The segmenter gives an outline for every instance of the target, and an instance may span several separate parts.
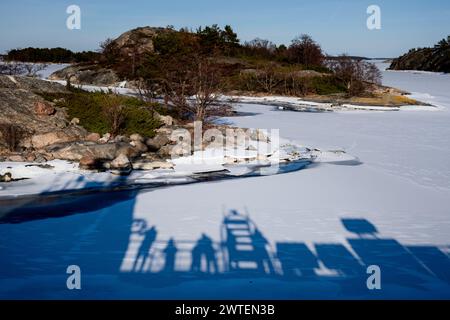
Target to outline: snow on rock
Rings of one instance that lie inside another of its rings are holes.
[[[203,151],[196,151],[193,155],[176,158],[167,161],[167,167],[162,162],[159,169],[133,171],[130,175],[129,160],[125,157],[118,157],[112,164],[111,170],[107,172],[97,172],[80,169],[78,163],[60,160],[54,160],[43,164],[10,162],[0,162],[0,174],[11,173],[13,178],[17,181],[0,190],[0,197],[4,197],[36,194],[89,189],[109,189],[120,186],[124,187],[149,184],[153,186],[164,181],[164,185],[171,184],[176,184],[194,181],[191,176],[221,172],[223,176],[238,177],[250,175],[270,175],[298,170],[304,167],[307,163],[316,162],[345,164],[356,159],[342,151],[322,151],[299,146],[283,140],[283,144],[278,148],[274,148],[265,142],[251,140],[249,144],[255,150],[250,150],[242,145],[240,148],[228,149],[207,148]],[[116,178],[126,173],[127,177]]]

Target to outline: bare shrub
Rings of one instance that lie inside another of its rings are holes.
[[[359,59],[354,59],[346,55],[342,55],[334,59],[329,62],[329,67],[339,79],[345,83],[349,96],[354,96],[362,94],[367,89],[370,84],[381,84],[381,73],[375,65],[366,61]]]
[[[262,88],[265,92],[272,93],[273,89],[277,86],[283,81],[277,71],[277,64],[273,63],[267,63],[269,64],[265,64],[260,68],[258,69],[255,75],[256,80],[257,82]]]
[[[122,128],[125,123],[126,117],[126,112],[125,107],[123,104],[123,98],[118,95],[114,94],[115,95],[105,95],[101,102],[102,110],[108,125],[111,135],[115,136],[119,134]]]
[[[154,102],[157,100],[158,96],[161,92],[161,87],[158,82],[158,81],[151,79],[144,79],[140,79],[136,81],[136,86],[135,91],[139,98],[144,101],[149,102]]]

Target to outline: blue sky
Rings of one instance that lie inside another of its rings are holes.
[[[259,37],[286,44],[298,34],[307,33],[320,43],[325,51],[330,54],[344,53],[374,57],[387,57],[396,56],[413,47],[429,46],[450,34],[450,0],[307,0],[223,0],[219,1],[211,0],[167,0],[163,1],[147,0],[53,0],[0,0],[0,53],[12,48],[29,46],[42,47],[51,47],[60,46],[75,50],[96,50],[100,42],[109,37],[116,37],[125,31],[138,26],[157,26],[194,27],[216,23],[220,25],[230,24],[237,32],[241,40],[249,40]],[[80,5],[82,15],[82,30],[68,30],[65,23],[67,18],[66,7],[72,4]],[[382,29],[370,31],[366,28],[367,8],[371,3],[381,7]]]

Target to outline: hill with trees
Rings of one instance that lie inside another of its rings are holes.
[[[437,43],[433,48],[422,48],[412,49],[407,53],[394,60],[393,61],[389,69],[394,70],[417,70],[450,73],[450,35],[447,39],[443,39]]]
[[[197,86],[191,81],[199,81],[198,76],[208,76],[210,86],[216,91],[276,94],[294,96],[340,94],[362,95],[370,88],[369,82],[380,83],[380,77],[375,68],[367,68],[368,63],[361,60],[348,58],[346,64],[335,63],[341,59],[327,57],[320,45],[308,35],[303,34],[297,37],[288,45],[277,45],[268,40],[259,38],[242,43],[231,26],[220,27],[215,25],[192,29],[183,28],[176,31],[173,27],[160,28],[142,27],[127,31],[116,39],[108,39],[102,43],[98,63],[85,64],[62,71],[54,75],[55,80],[70,78],[73,83],[87,83],[83,79],[90,79],[92,74],[100,74],[102,78],[127,80],[128,85],[133,86],[152,96],[172,96],[176,87],[175,82],[182,83],[184,90]],[[346,73],[351,73],[352,81],[348,81],[341,76],[343,72],[335,73],[337,67],[347,68]],[[105,70],[113,70],[116,77],[104,77]],[[99,82],[91,78],[90,83]]]

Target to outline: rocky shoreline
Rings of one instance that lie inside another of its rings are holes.
[[[102,172],[107,171],[115,175],[128,175],[134,170],[148,171],[161,169],[165,170],[174,169],[173,156],[188,156],[193,154],[194,146],[194,138],[190,142],[184,142],[184,150],[175,151],[174,147],[179,147],[180,143],[174,133],[179,130],[183,130],[192,136],[194,129],[193,123],[179,125],[171,116],[162,116],[155,112],[160,121],[161,126],[153,137],[145,137],[139,134],[113,136],[109,133],[102,135],[88,131],[80,125],[79,119],[75,118],[69,119],[66,110],[62,108],[58,108],[56,103],[47,101],[42,98],[42,93],[67,92],[66,88],[62,85],[41,80],[22,77],[0,76],[0,102],[3,112],[0,122],[2,140],[0,140],[0,161],[41,165],[54,160],[63,160],[76,163],[80,170],[90,170],[94,172]],[[238,135],[242,133],[242,129],[223,125],[214,125],[214,129],[228,139],[227,143],[237,144]],[[225,156],[223,161],[229,164],[247,163],[253,161],[267,161],[269,155],[261,155],[257,153],[245,157]],[[266,144],[270,142],[269,138],[262,132],[258,130],[244,132],[247,142],[262,143]],[[13,131],[15,135],[15,150],[11,151],[6,142],[11,136],[6,137]],[[8,172],[3,172],[0,182],[10,182],[17,178]],[[206,149],[211,142],[202,142],[201,149]],[[185,149],[189,150],[189,154],[185,154]]]
[[[85,168],[93,169],[93,162],[101,159],[111,163],[121,155],[127,156],[132,159],[145,155],[147,160],[164,160],[169,152],[164,147],[170,144],[170,133],[178,127],[173,126],[173,118],[166,116],[159,116],[163,126],[152,139],[145,139],[139,135],[132,135],[128,137],[120,135],[113,137],[109,134],[101,136],[97,133],[89,132],[79,125],[79,118],[69,119],[66,110],[56,107],[54,103],[46,101],[36,93],[43,93],[66,92],[65,87],[51,82],[23,77],[0,76],[0,105],[2,112],[0,119],[1,132],[0,157],[1,161],[26,162],[35,162],[40,163],[56,159],[75,161],[80,161]],[[15,135],[15,150],[8,149],[6,135]],[[119,160],[113,163],[122,165]]]

